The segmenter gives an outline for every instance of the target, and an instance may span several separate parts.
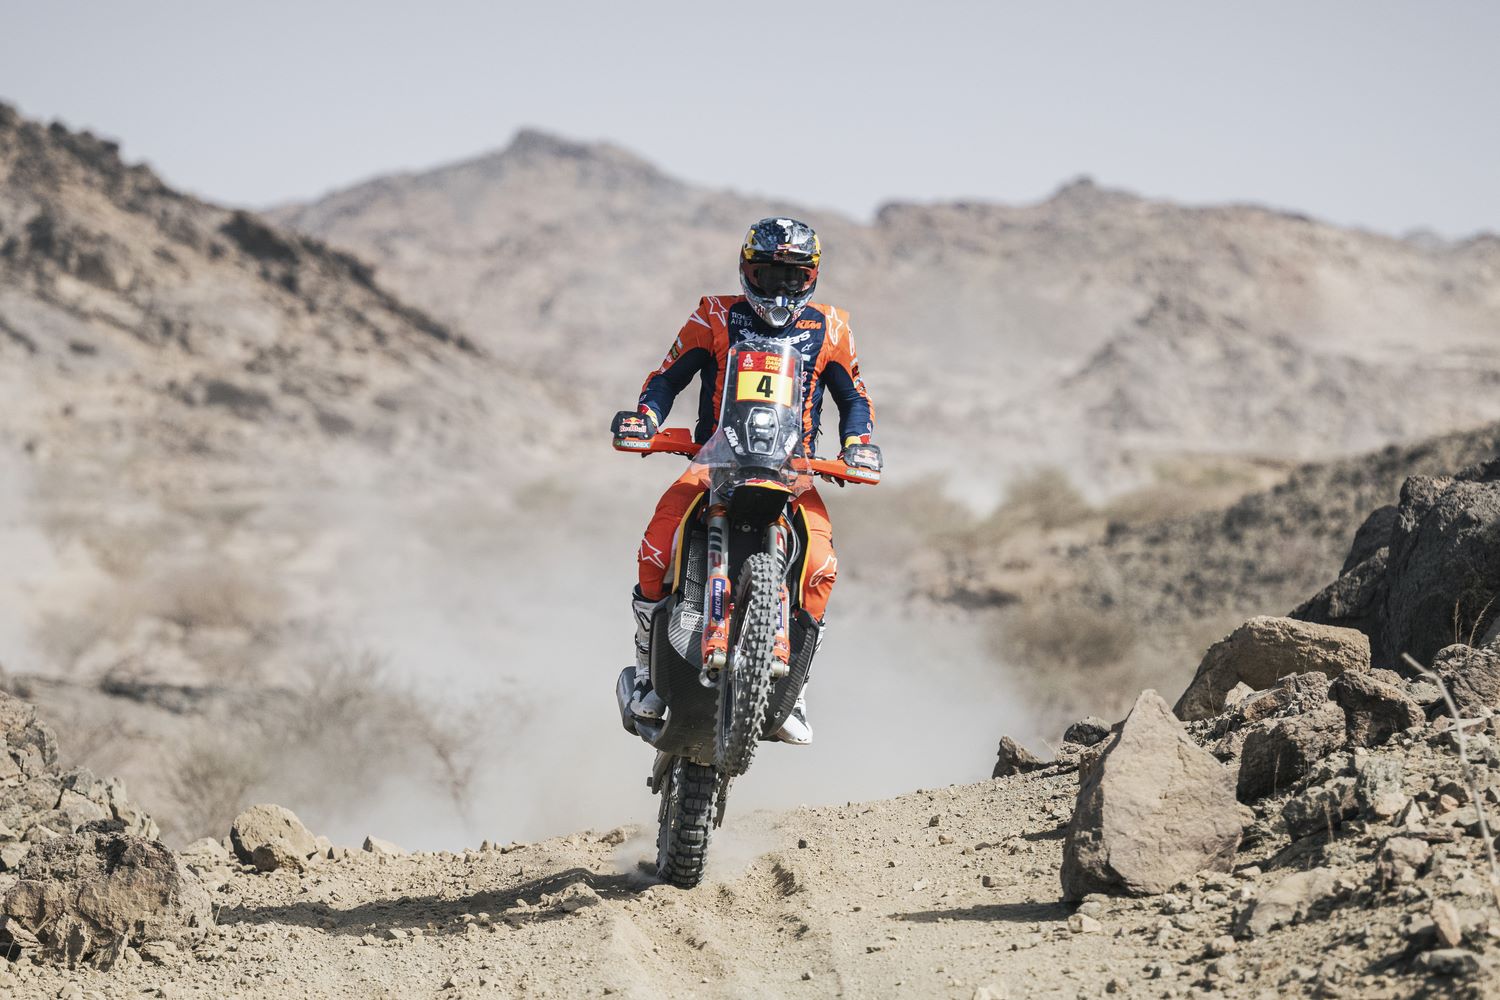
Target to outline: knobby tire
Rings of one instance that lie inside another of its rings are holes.
[[[779,559],[771,552],[751,555],[742,566],[735,594],[730,631],[730,662],[719,683],[719,713],[716,753],[716,768],[729,779],[743,774],[749,769],[764,726],[774,685],[772,671],[775,661],[774,647],[780,599]]]
[[[668,778],[668,787],[663,790],[658,839],[658,877],[665,883],[684,889],[695,888],[703,880],[712,825],[718,776],[713,766],[694,763],[678,756],[673,761]]]

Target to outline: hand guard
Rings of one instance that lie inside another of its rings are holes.
[[[616,437],[646,440],[653,438],[659,429],[655,416],[648,412],[636,411],[619,411],[612,420],[611,431]]]
[[[841,460],[848,466],[878,472],[883,469],[883,458],[880,448],[876,445],[864,443],[851,443],[844,448],[840,456]]]

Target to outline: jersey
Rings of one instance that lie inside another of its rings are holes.
[[[874,409],[863,380],[848,316],[844,310],[814,302],[808,304],[788,327],[778,330],[763,323],[742,296],[705,296],[680,331],[660,367],[647,377],[638,400],[641,408],[650,411],[660,425],[665,421],[676,398],[696,376],[702,378],[694,437],[699,444],[707,441],[717,428],[723,385],[722,375],[729,348],[749,335],[790,339],[802,355],[804,375],[803,446],[806,454],[815,454],[825,392],[832,396],[839,411],[839,446],[856,442],[869,443],[874,423]]]

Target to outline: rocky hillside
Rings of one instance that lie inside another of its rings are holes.
[[[394,299],[375,283],[367,265],[312,240],[278,231],[254,216],[213,206],[169,190],[148,168],[122,163],[114,143],[25,120],[0,105],[0,349],[5,381],[4,439],[46,463],[78,471],[82,454],[108,479],[141,459],[180,458],[206,466],[210,460],[270,458],[280,465],[335,442],[355,441],[384,451],[459,445],[509,401],[524,401],[523,385],[448,328]],[[160,479],[160,468],[130,470],[141,480]]]
[[[1079,180],[1037,205],[889,205],[868,226],[824,212],[693,187],[618,149],[523,132],[504,150],[430,172],[386,177],[276,212],[276,219],[369,259],[382,281],[516,363],[577,377],[572,391],[593,410],[608,411],[630,395],[702,292],[735,290],[732,251],[748,222],[770,212],[792,212],[814,221],[825,235],[827,255],[821,294],[851,308],[885,430],[906,468],[938,469],[956,462],[959,446],[970,468],[1012,469],[1040,461],[1073,466],[1092,488],[1149,476],[1152,457],[1166,451],[1236,451],[1308,458],[1351,452],[1500,418],[1500,359],[1491,334],[1500,318],[1500,241],[1488,236],[1452,245],[1397,240],[1247,206],[1195,208],[1151,201]]]
[[[507,508],[517,466],[546,453],[548,428],[513,434],[538,398],[532,385],[478,346],[385,291],[362,263],[313,239],[173,191],[147,168],[123,163],[111,141],[27,120],[0,104],[0,557],[0,669],[31,675],[47,716],[87,731],[70,762],[107,763],[147,793],[164,826],[176,837],[258,784],[327,773],[309,760],[367,760],[386,736],[316,752],[312,721],[285,707],[324,704],[321,693],[336,691],[353,717],[343,734],[370,734],[357,717],[385,718],[405,748],[432,743],[414,732],[431,719],[398,676],[375,681],[365,665],[387,658],[386,640],[351,628],[378,596],[406,607],[390,577],[412,582],[432,564],[434,547],[467,545],[462,526],[483,518],[459,497],[494,496]],[[295,767],[276,763],[283,749],[300,745]]]
[[[1254,492],[1227,506],[1175,517],[1166,511],[1192,500],[1190,487],[1177,499],[1169,488],[1152,493],[1149,517],[1112,520],[1108,511],[1080,506],[1060,527],[995,538],[981,524],[947,541],[947,559],[929,575],[932,594],[965,606],[998,609],[1003,617],[995,636],[996,654],[1016,678],[1053,707],[1052,723],[1090,711],[1121,711],[1126,692],[1150,685],[1174,697],[1183,682],[1183,668],[1200,649],[1251,615],[1288,613],[1346,569],[1352,540],[1372,510],[1393,511],[1407,477],[1445,474],[1500,456],[1500,424],[1406,446],[1392,446],[1367,455],[1298,467],[1272,488]],[[1079,685],[1083,674],[1103,683]]]

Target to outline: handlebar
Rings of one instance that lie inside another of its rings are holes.
[[[661,428],[655,436],[649,439],[614,437],[614,450],[638,454],[644,457],[649,454],[660,453],[676,454],[691,457],[697,454],[701,446],[692,440],[691,433],[686,427]],[[792,460],[795,468],[831,481],[872,485],[880,483],[881,472],[850,466],[841,461],[829,459],[799,459]]]

